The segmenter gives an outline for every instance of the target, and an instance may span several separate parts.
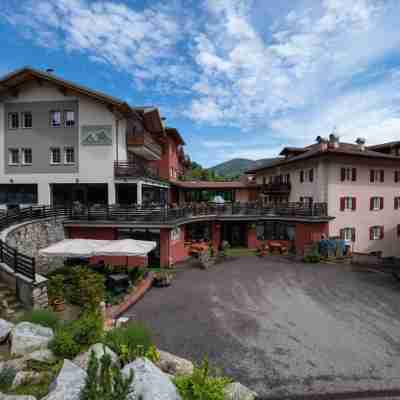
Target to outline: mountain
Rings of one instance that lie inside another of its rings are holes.
[[[274,158],[270,158],[255,160],[240,158],[235,158],[228,161],[219,164],[209,168],[208,170],[213,172],[217,175],[222,177],[231,178],[241,175],[247,170],[258,167],[264,164],[266,164],[276,159]]]

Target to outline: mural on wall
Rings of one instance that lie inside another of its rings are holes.
[[[91,126],[81,126],[81,145],[102,146],[107,146],[112,145],[112,126],[110,125],[100,126]]]

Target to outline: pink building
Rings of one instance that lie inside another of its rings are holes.
[[[353,251],[366,253],[373,252],[381,252],[385,256],[400,256],[400,159],[399,154],[400,142],[396,142],[368,147],[362,138],[354,144],[340,142],[338,136],[330,135],[329,140],[318,137],[317,143],[303,148],[284,148],[277,159],[265,166],[248,172],[255,174],[257,183],[262,185],[261,196],[263,202],[268,204],[295,203],[326,203],[329,216],[334,217],[329,223],[329,237],[339,237],[350,241]]]

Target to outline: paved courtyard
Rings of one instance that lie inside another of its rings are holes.
[[[310,265],[289,262],[279,258],[242,257],[216,266],[210,270],[186,269],[178,273],[170,288],[153,289],[135,306],[128,311],[129,316],[146,322],[154,331],[157,346],[181,356],[200,360],[207,354],[210,360],[227,374],[242,382],[263,395],[278,395],[286,393],[321,393],[334,391],[380,389],[400,386],[400,283],[386,275],[356,271],[345,265]]]

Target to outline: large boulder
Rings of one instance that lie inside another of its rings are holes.
[[[56,358],[53,352],[49,349],[42,348],[26,355],[24,358],[27,360],[32,360],[42,362],[52,362],[56,360]]]
[[[225,399],[228,400],[255,400],[257,397],[257,393],[254,392],[249,389],[245,386],[238,382],[232,382],[234,383],[228,384],[225,388]]]
[[[8,338],[11,332],[15,325],[12,323],[6,320],[2,319],[0,319],[0,343],[1,343],[5,342]]]
[[[55,380],[50,387],[50,393],[45,397],[41,400],[79,400],[81,390],[82,390],[85,385],[85,381],[87,375],[85,371],[68,360],[64,360],[63,366],[59,374]]]
[[[21,322],[14,327],[11,333],[11,354],[20,355],[25,355],[39,349],[47,348],[48,344],[53,338],[54,334],[51,328],[44,327],[40,325],[33,324],[29,322]]]
[[[19,371],[15,376],[12,385],[13,388],[17,387],[23,384],[34,384],[39,383],[42,379],[43,378],[43,374],[38,372],[28,371]]]
[[[135,393],[130,398],[130,400],[142,397],[142,400],[182,400],[175,386],[171,381],[170,378],[149,360],[146,358],[138,358],[133,362],[125,366],[122,371],[126,376],[129,376],[131,370],[134,374],[133,388]]]
[[[162,350],[158,350],[160,357],[159,361],[157,362],[157,366],[164,372],[173,375],[191,375],[194,370],[194,366],[192,362]]]
[[[112,362],[118,366],[119,366],[119,360],[118,355],[114,352],[108,347],[101,343],[98,343],[93,345],[89,348],[87,352],[78,355],[72,362],[84,370],[87,370],[89,364],[91,353],[93,352],[98,360],[100,360],[104,354],[108,354],[111,358]]]
[[[37,399],[33,396],[27,395],[9,395],[0,393],[0,400],[35,400]]]

